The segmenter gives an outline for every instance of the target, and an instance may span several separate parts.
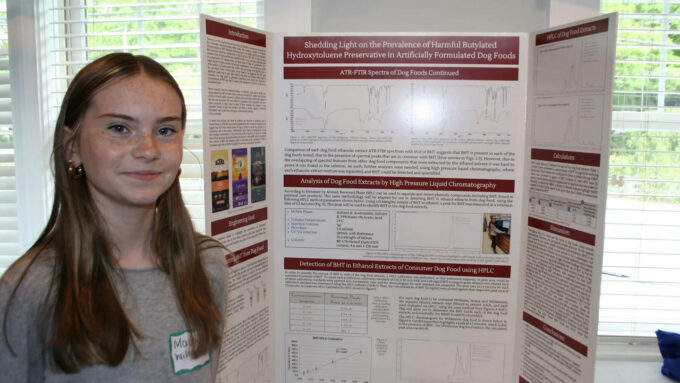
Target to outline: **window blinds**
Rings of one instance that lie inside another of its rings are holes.
[[[16,188],[14,164],[14,156],[11,111],[9,66],[8,45],[8,32],[6,2],[0,0],[0,276],[18,255],[20,250],[18,230]]]
[[[243,1],[205,1],[79,0],[66,0],[48,9],[52,15],[47,19],[58,20],[45,26],[51,43],[46,44],[53,47],[48,53],[53,75],[49,84],[51,121],[55,121],[62,98],[68,83],[78,70],[87,63],[105,54],[116,51],[123,51],[150,56],[160,62],[173,74],[183,91],[186,101],[188,114],[181,182],[184,198],[195,225],[199,231],[204,232],[204,220],[202,166],[202,134],[199,44],[199,14],[203,13],[263,29],[263,0]]]
[[[613,125],[611,140],[610,175],[605,226],[605,236],[599,331],[600,335],[653,336],[656,329],[680,332],[680,173],[680,1],[602,1],[602,12],[619,12],[619,24],[616,59]]]

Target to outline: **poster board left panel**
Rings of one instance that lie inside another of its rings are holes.
[[[271,56],[268,46],[270,35],[265,32],[201,14],[200,29],[201,67],[205,212],[206,232],[228,248],[229,275],[227,305],[217,382],[273,382],[273,311],[271,210],[272,192],[271,187],[272,141],[270,112],[271,108],[270,74],[271,70]]]

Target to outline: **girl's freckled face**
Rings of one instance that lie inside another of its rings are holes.
[[[183,128],[181,118],[182,108],[180,98],[171,86],[160,80],[155,79],[140,73],[105,86],[96,93],[80,122],[80,132],[72,146],[70,159],[76,165],[82,163],[91,195],[100,209],[128,206],[154,206],[159,196],[167,190],[176,178],[182,159]]]

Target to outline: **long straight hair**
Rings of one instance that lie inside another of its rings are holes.
[[[48,313],[49,332],[46,336],[45,345],[57,369],[69,373],[78,372],[82,367],[95,364],[115,366],[121,363],[131,345],[136,349],[135,338],[143,336],[125,312],[117,292],[115,282],[119,270],[112,249],[115,245],[107,239],[104,223],[90,195],[86,180],[87,174],[77,180],[69,175],[66,149],[80,134],[80,122],[96,93],[104,86],[127,77],[143,74],[166,83],[172,87],[180,98],[182,107],[181,115],[182,129],[186,124],[186,108],[184,98],[178,84],[165,68],[150,58],[123,53],[113,53],[100,58],[87,65],[74,77],[64,97],[55,129],[52,157],[55,177],[55,194],[51,215],[45,228],[34,245],[21,257],[28,262],[11,294],[4,316],[3,331],[7,332],[7,319],[10,306],[20,285],[37,259],[52,253],[54,257],[54,271],[48,295],[54,308]],[[196,330],[189,332],[192,356],[196,357],[219,345],[221,316],[200,256],[202,249],[221,246],[207,237],[195,232],[190,217],[181,197],[179,180],[175,179],[169,189],[160,196],[156,204],[156,214],[153,228],[152,249],[158,267],[168,275],[187,329]]]

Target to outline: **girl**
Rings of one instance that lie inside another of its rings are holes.
[[[64,381],[213,381],[216,370],[226,283],[226,262],[223,248],[216,242],[195,232],[181,197],[179,180],[186,109],[183,96],[175,80],[161,65],[149,58],[125,53],[116,53],[102,57],[83,68],[75,77],[66,92],[56,126],[52,157],[55,175],[55,194],[52,212],[46,227],[36,242],[0,279],[0,369],[3,381],[59,382]]]

